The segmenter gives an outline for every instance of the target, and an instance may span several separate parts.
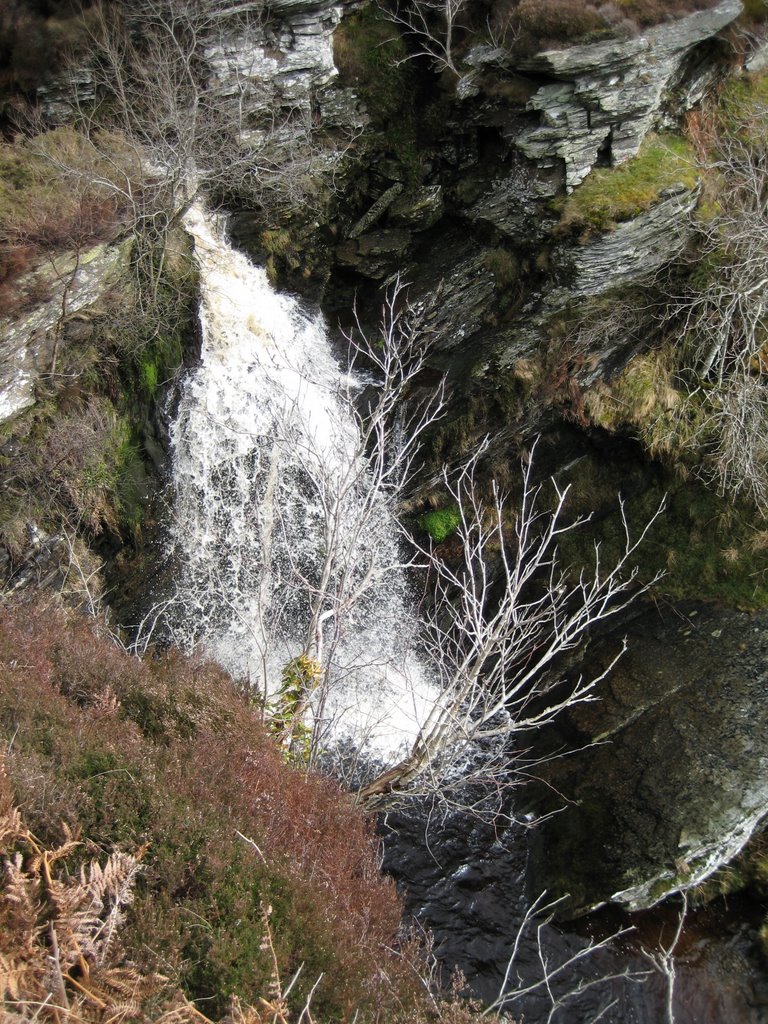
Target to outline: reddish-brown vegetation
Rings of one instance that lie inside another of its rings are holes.
[[[129,854],[145,847],[144,872],[121,937],[121,956],[143,972],[159,971],[212,1014],[222,1012],[232,993],[254,1003],[268,990],[274,969],[265,926],[267,907],[276,962],[285,981],[304,964],[291,998],[299,1007],[320,975],[324,974],[312,1004],[323,1018],[364,1020],[418,1001],[414,970],[392,951],[400,924],[400,907],[392,884],[378,873],[376,844],[368,824],[334,783],[289,769],[262,727],[259,711],[218,668],[171,653],[141,661],[127,655],[89,621],[63,608],[34,603],[0,610],[0,726],[13,793],[37,842],[53,847],[66,839],[65,828],[82,840],[78,855],[84,863],[117,847]]]
[[[94,144],[70,129],[58,129],[29,139],[19,138],[14,142],[0,145],[0,317],[22,311],[46,297],[38,294],[40,279],[24,275],[60,252],[80,253],[89,246],[112,237],[121,225],[122,204],[118,199],[118,190],[109,185],[110,171],[115,174],[120,166],[127,170],[125,158],[115,152],[114,141],[105,137],[103,153]],[[42,276],[52,283],[59,278],[61,270],[49,265]]]
[[[492,6],[491,23],[497,36],[519,55],[527,55],[549,48],[555,48],[569,42],[586,42],[613,36],[631,36],[644,28],[665,22],[714,5],[713,0],[596,0],[499,0]]]

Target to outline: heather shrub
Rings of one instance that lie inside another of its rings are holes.
[[[127,656],[95,622],[57,606],[33,603],[0,609],[0,742],[10,750],[7,765],[15,802],[21,805],[38,842],[53,846],[66,839],[64,824],[83,844],[70,852],[72,872],[99,850],[143,851],[143,869],[121,933],[122,957],[143,974],[159,971],[211,1016],[223,1013],[232,993],[253,1004],[269,993],[276,969],[285,985],[303,964],[289,1001],[291,1010],[301,1007],[311,987],[323,973],[312,1003],[318,1020],[365,1020],[419,1003],[414,969],[388,950],[395,945],[401,912],[393,884],[380,876],[371,827],[334,782],[290,769],[261,724],[261,713],[218,668],[171,653],[141,660]]]
[[[118,190],[110,184],[122,174],[138,176],[139,170],[134,157],[116,136],[103,133],[96,143],[70,128],[60,128],[27,139],[20,137],[14,142],[0,143],[0,281],[10,293],[9,286],[37,263],[61,251],[82,249],[113,237],[122,224],[125,209]],[[15,298],[0,313],[15,311],[30,303],[30,297],[24,295],[24,286],[20,282]]]
[[[538,39],[561,40],[577,39],[603,27],[604,23],[595,8],[584,4],[583,0],[521,0],[516,9],[516,16],[522,29],[534,35]]]
[[[616,0],[617,4],[639,25],[644,27],[651,26],[678,18],[699,10],[714,6],[713,0]]]
[[[678,18],[697,10],[713,6],[715,0],[613,0],[609,2],[578,0],[498,0],[492,6],[489,19],[494,35],[519,56],[527,56],[546,49],[562,47],[565,43],[584,43],[614,36],[624,38],[636,34],[640,27],[647,27]]]

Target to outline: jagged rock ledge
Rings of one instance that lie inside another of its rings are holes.
[[[566,261],[571,264],[572,279],[566,294],[569,299],[580,296],[597,295],[607,290],[636,284],[646,279],[681,253],[693,230],[691,215],[697,203],[699,188],[690,189],[681,184],[664,190],[656,204],[630,221],[621,223],[585,246],[568,250]]]
[[[478,71],[486,66],[517,71],[545,79],[527,103],[527,110],[539,114],[539,124],[524,131],[511,141],[526,155],[545,167],[564,162],[567,187],[572,189],[581,182],[598,161],[618,165],[636,155],[646,133],[663,120],[662,109],[666,91],[682,83],[686,62],[697,46],[715,35],[742,13],[741,0],[724,0],[713,7],[652,28],[636,38],[570,46],[517,60],[488,45],[476,47],[466,59],[473,71],[461,84],[460,95],[466,97],[476,94],[479,87],[470,85]],[[701,98],[701,75],[694,75],[690,98],[678,104],[684,108]]]

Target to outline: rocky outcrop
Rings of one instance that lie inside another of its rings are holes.
[[[647,30],[642,36],[546,51],[524,59],[514,60],[501,51],[486,46],[471,52],[468,62],[478,68],[489,66],[514,69],[544,81],[527,103],[527,110],[539,114],[539,124],[524,131],[513,141],[524,154],[544,165],[563,162],[569,190],[579,184],[597,162],[619,164],[635,156],[645,135],[660,120],[665,94],[672,86],[680,84],[681,73],[693,49],[733,21],[742,11],[740,0],[723,0],[714,7]],[[701,90],[692,89],[690,103],[701,97]],[[474,92],[464,81],[463,95]]]
[[[561,812],[532,832],[530,886],[535,893],[544,888],[556,896],[569,895],[571,915],[581,913],[610,900],[633,910],[653,905],[672,892],[696,886],[739,852],[768,813],[768,707],[763,697],[768,683],[768,612],[749,614],[691,604],[642,614],[627,626],[629,648],[608,681],[600,702],[570,711],[568,719],[542,741],[542,750],[586,748],[542,768],[549,789],[530,802],[537,814],[558,804]],[[621,640],[608,638],[590,652],[590,669],[615,653]]]
[[[243,89],[252,86],[250,98],[257,110],[261,97],[273,115],[275,103],[311,110],[312,97],[317,90],[331,82],[337,73],[333,59],[332,35],[341,18],[342,8],[339,4],[295,2],[270,5],[272,17],[268,19],[239,20],[234,14],[243,14],[250,4],[231,5],[239,10],[227,8],[217,11],[219,31],[203,49],[210,74],[210,88],[224,100],[241,96]]]
[[[374,231],[351,238],[336,247],[336,259],[340,266],[352,269],[365,277],[377,280],[383,279],[391,270],[392,266],[402,265],[411,247],[412,239],[410,232],[396,228],[388,228]]]
[[[648,278],[680,254],[693,230],[691,216],[698,199],[698,189],[690,189],[681,184],[666,189],[651,209],[599,236],[587,244],[569,250],[564,259],[564,265],[570,268],[571,279],[565,295],[568,301],[575,297],[596,295],[608,290],[636,284]]]
[[[426,230],[434,226],[441,218],[445,210],[444,199],[444,191],[441,185],[437,184],[410,190],[395,200],[389,211],[389,218],[393,224],[405,226],[414,231]]]
[[[0,320],[0,422],[11,419],[35,403],[35,389],[40,376],[49,372],[56,343],[56,332],[64,322],[94,302],[104,292],[111,277],[118,271],[122,258],[119,248],[99,245],[75,259],[71,254],[65,254],[52,260],[30,276],[37,292],[43,291],[47,297],[26,314]],[[17,286],[23,289],[23,279]]]
[[[96,98],[96,86],[91,67],[81,66],[51,76],[45,85],[40,86],[37,90],[37,97],[43,122],[52,126],[61,126],[71,122],[77,110],[94,102]]]

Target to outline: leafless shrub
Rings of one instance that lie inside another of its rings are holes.
[[[700,116],[691,121],[691,129],[709,185],[695,223],[701,244],[686,287],[672,294],[666,313],[668,324],[675,324],[683,343],[681,381],[687,383],[689,443],[704,453],[704,471],[713,477],[724,492],[748,497],[764,512],[768,507],[768,389],[766,371],[768,367],[768,276],[765,271],[768,260],[768,222],[765,200],[768,166],[766,154],[765,108],[759,103],[745,110],[745,104],[727,105],[719,115]]]
[[[512,519],[505,496],[493,484],[491,501],[482,500],[477,470],[484,453],[482,446],[455,475],[444,470],[444,487],[459,512],[457,539],[460,550],[458,565],[447,561],[431,548],[420,549],[434,579],[435,596],[424,639],[428,660],[438,684],[438,696],[407,757],[363,788],[358,799],[373,806],[396,799],[399,791],[429,793],[441,801],[462,803],[463,793],[471,783],[500,792],[514,782],[514,739],[552,720],[562,709],[594,699],[595,687],[613,668],[613,663],[601,674],[564,687],[556,669],[559,656],[583,643],[596,624],[619,613],[656,581],[640,581],[633,558],[664,504],[632,540],[622,504],[619,509],[625,532],[625,548],[614,564],[605,567],[597,544],[592,568],[574,576],[558,560],[558,538],[584,526],[584,518],[564,519],[568,489],[561,491],[553,481],[555,499],[552,508],[542,508],[543,487],[532,482],[532,457],[523,468],[520,504]]]

